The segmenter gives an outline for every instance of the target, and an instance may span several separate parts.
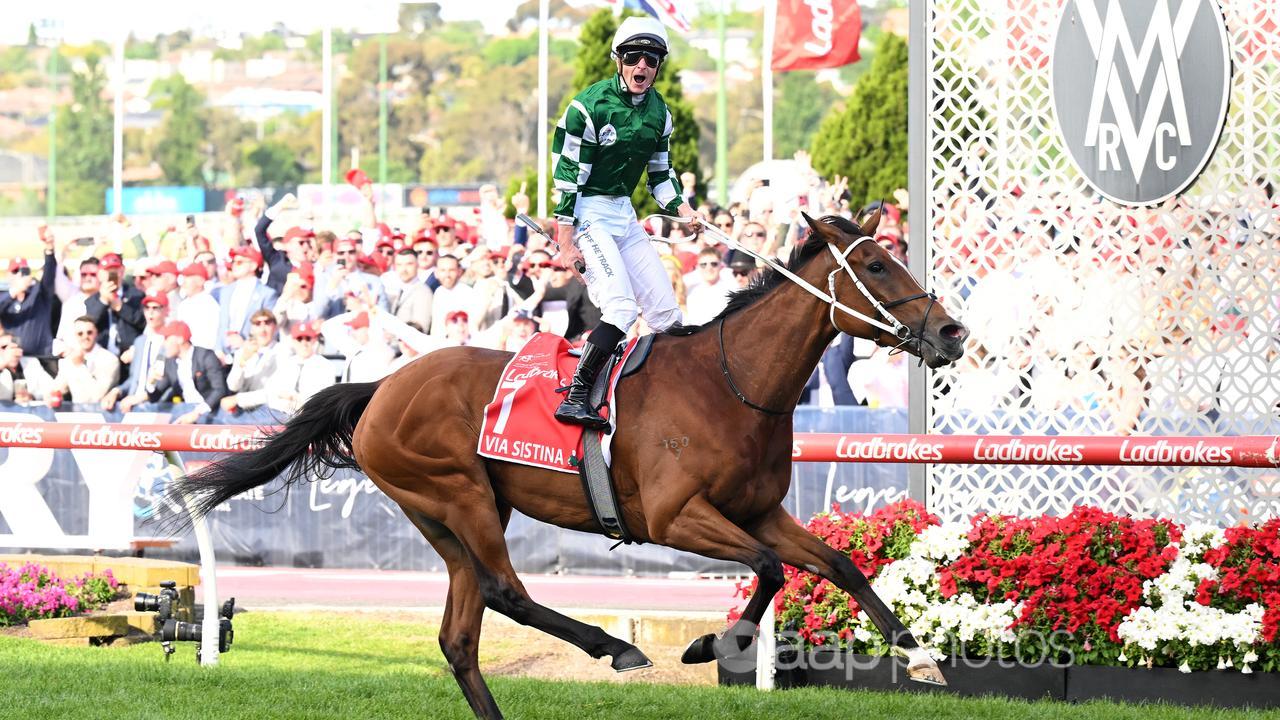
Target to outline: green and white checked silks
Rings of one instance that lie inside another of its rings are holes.
[[[557,124],[552,143],[553,182],[561,194],[554,213],[560,223],[573,223],[578,196],[630,196],[644,171],[648,174],[647,186],[659,205],[673,215],[682,201],[682,190],[669,158],[669,142],[672,131],[672,118],[662,97],[655,89],[648,90],[639,104],[633,103],[631,95],[623,90],[621,77],[616,75],[591,85],[574,98]]]

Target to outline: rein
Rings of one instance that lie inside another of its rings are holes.
[[[828,274],[828,291],[824,292],[785,267],[782,263],[754,251],[735,241],[715,226],[699,218],[675,218],[660,215],[667,221],[684,222],[695,222],[726,245],[760,261],[811,294],[829,305],[829,320],[837,332],[842,332],[835,322],[835,310],[839,310],[897,338],[899,342],[890,351],[899,351],[914,340],[917,352],[923,364],[923,343],[934,344],[923,336],[929,314],[937,301],[935,294],[923,292],[886,303],[877,299],[857,276],[847,259],[851,252],[861,244],[874,238],[865,235],[854,240],[840,253],[833,244],[828,243],[828,248],[836,259],[837,267]],[[845,305],[838,300],[835,293],[836,278],[842,268],[865,298],[886,322],[871,317]],[[760,412],[771,415],[783,415],[792,412],[773,410],[751,402],[736,385],[729,370],[724,342],[724,319],[720,318],[718,330],[720,364],[722,372],[731,390],[742,403]],[[900,322],[889,310],[913,301],[927,298],[929,302],[918,332]],[[906,269],[899,259],[890,255],[893,260]]]

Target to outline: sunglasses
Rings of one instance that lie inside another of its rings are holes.
[[[709,262],[701,262],[697,263],[698,267],[712,268],[713,267],[720,267],[722,263],[715,261]]]
[[[378,252],[385,255],[389,256],[394,254],[395,250],[391,248],[379,248]]]
[[[762,238],[767,236],[767,233],[763,231],[747,233],[745,235],[748,237],[758,237]]]
[[[314,342],[318,340],[318,336],[301,336],[294,338],[301,342]]]
[[[748,270],[733,270],[732,272],[733,276],[738,277],[746,277],[750,275],[752,271]]]
[[[655,53],[644,51],[626,51],[621,56],[621,60],[624,65],[629,67],[637,65],[643,58],[649,68],[657,68],[661,62],[661,57]]]
[[[274,326],[275,322],[268,320],[261,320],[253,321],[251,325],[258,326]]]
[[[347,255],[355,255],[357,251],[351,250],[343,250],[338,252],[337,250],[336,255],[342,256]]]
[[[529,266],[532,268],[540,268],[545,269],[554,267],[552,263],[546,262],[541,263],[534,263]]]
[[[426,256],[436,256],[436,250],[425,250],[419,252],[419,255]]]

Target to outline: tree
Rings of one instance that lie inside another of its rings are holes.
[[[167,109],[164,121],[160,128],[160,138],[156,146],[156,160],[164,172],[167,182],[176,185],[204,185],[204,169],[206,158],[205,148],[208,132],[203,95],[180,75],[175,75],[156,81],[151,88],[153,95],[160,95],[155,106]]]
[[[575,71],[571,86],[579,91],[602,79],[616,74],[616,65],[610,56],[613,37],[617,30],[620,21],[608,10],[597,11],[583,26],[578,39],[579,49],[575,62]],[[625,13],[629,16],[636,13]]]
[[[417,169],[421,162],[424,149],[422,139],[428,128],[427,99],[430,95],[434,73],[425,56],[423,42],[389,37],[387,45],[388,89],[388,181],[393,182],[409,182],[418,180]],[[362,164],[376,181],[379,143],[379,94],[378,89],[380,42],[364,42],[347,57],[348,73],[338,85],[339,121],[339,143],[342,148],[358,148],[363,159]]]
[[[39,43],[38,36],[34,23],[29,23],[26,45],[27,48],[33,48],[37,47]]]
[[[91,52],[84,57],[84,71],[72,74],[72,104],[59,107],[57,121],[58,146],[57,159],[57,209],[62,214],[79,215],[102,214],[105,202],[105,191],[112,181],[112,112],[103,95],[108,80],[98,54]]]
[[[907,186],[908,141],[907,134],[908,51],[906,43],[894,34],[886,33],[877,47],[875,58],[867,73],[860,78],[847,104],[843,109],[835,108],[827,115],[814,139],[811,153],[815,170],[826,176],[837,174],[848,176],[852,205],[859,207],[878,199],[891,197],[894,190]]]
[[[698,160],[698,128],[691,105],[685,100],[679,79],[680,65],[669,57],[663,64],[654,86],[664,99],[672,116],[673,128],[670,151],[671,164],[677,173],[692,172],[698,177],[698,189],[703,188],[702,175]],[[583,27],[579,39],[579,51],[575,62],[574,89],[575,93],[602,79],[616,75],[618,67],[610,55],[613,38],[621,21],[608,10],[601,10],[594,14]],[[631,196],[637,215],[642,217],[660,210],[649,193],[646,184],[641,182]]]
[[[400,32],[407,35],[418,35],[444,23],[440,15],[441,8],[439,2],[405,2],[400,5],[398,16],[398,24]]]
[[[420,168],[423,181],[428,183],[506,180],[524,171],[535,158],[539,133],[549,132],[550,128],[539,126],[536,95],[537,59],[529,58],[517,66],[487,66],[478,58],[472,58],[457,81],[437,91],[431,98],[432,118],[426,149]],[[548,107],[555,107],[568,95],[570,68],[552,56],[549,66]]]
[[[253,136],[253,124],[241,120],[230,108],[205,108],[208,132],[208,143],[210,151],[207,161],[210,172],[209,181],[216,186],[232,186],[237,184],[245,166],[243,147]]]
[[[792,71],[775,74],[776,102],[774,112],[774,156],[778,158],[790,158],[799,150],[809,149],[823,118],[823,114],[840,100],[839,94],[828,82],[819,82],[813,71]]]
[[[305,173],[297,161],[292,150],[285,144],[273,139],[269,139],[245,149],[244,164],[256,175],[254,184],[260,186],[292,186],[302,182]]]

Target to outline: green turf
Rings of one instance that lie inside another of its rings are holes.
[[[216,669],[195,665],[193,644],[183,644],[170,663],[163,663],[159,646],[151,643],[121,648],[55,648],[29,640],[0,637],[0,718],[44,719],[115,718],[153,718],[157,720],[261,718],[467,718],[472,717],[440,655],[433,626],[406,615],[387,617],[355,613],[246,613],[236,617],[237,642]],[[914,718],[980,718],[1100,720],[1112,718],[1214,720],[1261,718],[1267,714],[1101,703],[1078,705],[812,689],[760,693],[754,689],[572,683],[492,678],[490,686],[508,718],[587,719],[755,718],[773,720]],[[500,638],[487,633],[483,648],[512,657]]]

